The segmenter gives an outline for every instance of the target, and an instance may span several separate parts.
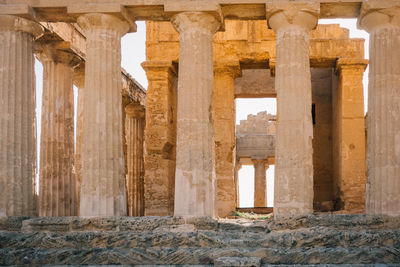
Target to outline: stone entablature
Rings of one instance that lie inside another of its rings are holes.
[[[218,11],[225,19],[237,19],[246,20],[250,19],[259,20],[266,19],[266,4],[276,2],[276,0],[204,0],[195,4],[186,0],[171,1],[169,0],[157,0],[143,1],[133,0],[129,1],[123,0],[117,0],[110,3],[109,2],[88,0],[84,1],[78,0],[48,1],[42,0],[33,2],[29,0],[0,0],[2,14],[21,15],[27,17],[37,17],[44,21],[52,21],[75,22],[79,14],[91,12],[118,14],[122,17],[133,18],[137,20],[169,20],[174,13],[174,6],[182,6],[184,11],[190,10],[197,11]],[[345,2],[338,0],[313,0],[307,2],[312,2],[320,4],[320,18],[357,18],[360,13],[360,8],[363,0],[349,0]]]
[[[236,126],[236,158],[242,164],[251,163],[250,159],[270,159],[272,164],[275,154],[275,146],[276,124],[276,116],[265,112],[260,112],[255,115],[248,115],[247,120],[241,120],[239,125]]]

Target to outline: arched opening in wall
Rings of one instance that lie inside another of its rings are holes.
[[[242,77],[235,79],[236,129],[236,164],[237,192],[237,205],[238,211],[260,213],[268,213],[272,212],[274,191],[274,146],[277,108],[276,95],[274,88],[274,80],[269,69],[242,69]]]

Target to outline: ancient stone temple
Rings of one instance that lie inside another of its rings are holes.
[[[258,266],[272,264],[400,264],[400,0],[312,0],[308,1],[254,0],[117,0],[111,1],[89,0],[0,0],[0,265],[143,265]],[[238,173],[242,165],[254,165],[255,187],[254,207],[267,207],[266,168],[275,165],[273,213],[263,219],[251,220],[233,216],[239,206]],[[136,21],[146,20],[146,61],[141,64],[148,78],[147,91],[121,67],[121,37],[136,30]],[[277,116],[259,112],[236,126],[235,98],[277,98]],[[350,38],[349,31],[336,25],[318,25],[319,18],[358,18],[358,27],[370,33],[369,61],[364,58],[364,39]],[[35,56],[43,66],[42,123],[36,124]],[[363,74],[369,64],[368,113],[364,115]],[[35,178],[38,171],[36,127],[41,129],[39,182]],[[74,103],[73,85],[78,88],[78,102]]]

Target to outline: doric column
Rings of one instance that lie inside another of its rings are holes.
[[[128,206],[128,216],[144,216],[144,176],[143,153],[144,116],[144,108],[137,104],[132,103],[125,107],[126,116],[125,123],[126,134],[127,154],[127,176],[126,178]]]
[[[233,61],[225,62],[217,62],[214,66],[214,88],[212,104],[213,120],[213,124],[215,132],[215,167],[217,186],[217,193],[218,217],[225,217],[229,215],[236,209],[235,196],[235,166],[236,154],[235,145],[236,141],[235,128],[235,107],[234,84],[235,78],[241,75],[241,71],[239,62]]]
[[[29,20],[13,16],[1,15],[0,20],[0,215],[15,216],[33,216],[35,211],[34,188],[34,182],[36,171],[36,121],[35,82],[33,48],[33,39],[43,33],[43,28],[38,24]]]
[[[350,59],[342,58],[337,61],[336,70],[339,77],[337,89],[333,91],[333,133],[334,177],[335,199],[339,200],[340,208],[348,212],[357,213],[363,213],[365,209],[365,192],[366,174],[365,151],[365,134],[363,84],[362,85],[363,75],[369,60],[359,59]]]
[[[174,26],[180,34],[180,44],[177,119],[177,143],[176,158],[175,215],[202,216],[216,216],[216,194],[214,140],[214,133],[210,111],[211,107],[213,87],[213,53],[212,42],[214,33],[219,29],[220,23],[213,15],[203,12],[183,12],[174,16],[172,20]]]
[[[266,180],[266,171],[268,168],[268,160],[264,159],[252,159],[252,160],[254,167],[254,207],[266,207],[267,205],[267,201]]]
[[[124,159],[122,141],[122,130],[121,89],[122,85],[121,68],[121,38],[129,29],[129,24],[112,15],[93,13],[79,16],[78,23],[83,30],[86,37],[86,44],[87,50],[85,69],[85,94],[83,106],[82,151],[82,180],[80,200],[80,216],[115,216],[126,215],[126,199]]]
[[[77,215],[79,215],[80,200],[80,196],[82,176],[82,139],[83,117],[84,90],[85,78],[85,74],[84,70],[85,70],[84,63],[82,63],[74,69],[74,83],[78,88],[77,118],[76,127],[76,136],[74,165],[74,169],[76,188],[76,195]]]
[[[79,57],[69,52],[62,49],[67,44],[63,42],[50,43],[41,45],[38,56],[43,65],[43,85],[41,139],[40,173],[39,216],[77,216],[75,175],[73,174],[74,152],[74,106],[73,83],[73,69],[80,61]]]
[[[239,185],[239,172],[242,166],[239,161],[236,161],[235,168],[235,175],[234,179],[235,183],[235,197],[236,197],[235,201],[236,205],[235,208],[240,206],[240,202]],[[236,154],[235,157],[236,159]]]
[[[144,182],[144,192],[145,216],[160,216],[173,215],[174,207],[174,200],[176,148],[176,69],[171,61],[148,61],[141,64],[145,70],[149,83],[146,95],[146,114],[144,156],[145,175]]]
[[[370,34],[370,59],[367,126],[367,186],[366,213],[374,214],[400,215],[400,98],[400,5],[398,1],[378,1],[373,0],[363,3],[361,15],[359,22],[362,28],[366,29]]]
[[[279,118],[277,125],[276,146],[275,191],[274,217],[308,214],[313,213],[313,164],[312,157],[313,151],[312,147],[313,131],[311,112],[312,99],[311,90],[311,80],[309,60],[309,39],[308,32],[316,27],[318,20],[319,4],[292,3],[267,4],[268,25],[277,32],[277,46],[275,86],[279,100],[278,104]]]

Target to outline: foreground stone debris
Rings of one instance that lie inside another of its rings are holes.
[[[343,264],[400,263],[400,217],[349,215],[312,215],[282,220],[269,220],[251,221],[242,219],[232,220],[215,220],[205,217],[194,218],[185,221],[182,217],[124,217],[80,219],[76,217],[50,218],[29,218],[13,217],[0,220],[0,265],[23,264],[87,264],[91,265],[116,264],[138,265],[169,264],[208,265],[227,266],[222,264],[230,262],[230,266],[258,266],[256,262],[263,264]],[[240,261],[244,265],[234,265]]]

